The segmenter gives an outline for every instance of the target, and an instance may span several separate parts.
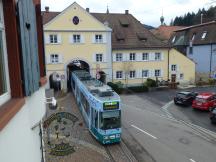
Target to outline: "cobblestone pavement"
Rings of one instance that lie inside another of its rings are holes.
[[[82,117],[79,110],[76,105],[75,100],[72,94],[68,93],[69,94],[62,96],[61,94],[61,98],[57,98],[58,108],[55,110],[51,110],[47,107],[47,112],[45,120],[51,115],[58,112],[68,112],[75,116],[78,120],[74,123],[68,123],[67,122],[68,126],[64,128],[67,129],[63,131],[70,133],[70,136],[66,138],[62,137],[60,133],[58,134],[58,138],[57,140],[57,135],[55,129],[56,120],[47,128],[49,129],[44,129],[44,136],[45,152],[45,156],[46,162],[101,162],[107,162],[111,161],[104,147],[95,140],[89,132],[86,127]],[[74,151],[70,154],[66,156],[60,156],[50,155],[50,151],[52,146],[52,142],[59,143],[63,142],[68,143],[72,146]],[[49,140],[51,144],[47,144]]]
[[[54,94],[57,99],[58,107],[56,110],[52,110],[49,108],[47,108],[47,112],[44,121],[45,121],[52,115],[59,112],[69,112],[73,117],[74,121],[60,121],[64,125],[55,126],[58,124],[58,120],[54,120],[47,128],[43,130],[43,137],[45,152],[45,156],[46,162],[108,162],[112,161],[119,162],[135,162],[136,160],[124,143],[113,145],[108,146],[104,146],[97,142],[90,133],[87,128],[84,122],[80,112],[76,104],[74,96],[70,92],[64,95],[60,94]],[[65,156],[59,156],[51,155],[51,151],[55,146],[55,144],[60,144],[63,143],[68,143],[72,148],[72,153]],[[64,123],[68,123],[65,126]]]

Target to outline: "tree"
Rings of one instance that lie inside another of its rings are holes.
[[[130,73],[131,69],[132,71],[133,66],[132,62],[126,61],[127,62],[123,62],[122,66],[123,74],[124,72],[125,85],[127,88],[128,84],[128,81]]]

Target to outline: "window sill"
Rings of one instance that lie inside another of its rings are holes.
[[[4,128],[15,115],[22,107],[25,103],[25,99],[23,98],[13,98],[4,104],[0,106],[0,131]]]

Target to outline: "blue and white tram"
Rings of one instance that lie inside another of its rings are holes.
[[[97,140],[103,144],[118,143],[121,139],[121,108],[120,99],[119,95],[112,90],[109,86],[102,83],[94,78],[92,78],[88,72],[81,70],[76,71],[72,72],[71,81],[71,86],[79,108],[89,129],[92,134]]]

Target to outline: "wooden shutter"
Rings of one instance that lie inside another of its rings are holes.
[[[70,44],[74,43],[73,37],[72,33],[70,36],[69,34],[69,43],[72,43]]]
[[[84,35],[80,35],[81,43],[85,43],[85,40]]]
[[[46,58],[46,64],[50,64],[51,62],[51,60],[50,55],[47,55]]]
[[[39,89],[39,85],[40,73],[39,69],[38,52],[37,30],[36,25],[36,20],[35,9],[32,1],[28,0],[21,0],[19,1],[18,2],[18,15],[19,19],[21,44],[22,56],[22,67],[23,77],[24,91],[26,96],[29,96],[37,90]]]
[[[61,37],[61,34],[57,34],[57,40],[60,45],[62,41]]]
[[[50,41],[49,34],[45,34],[45,44],[50,44]]]
[[[104,34],[102,35],[103,39],[103,43],[107,43],[107,41],[106,34]]]

